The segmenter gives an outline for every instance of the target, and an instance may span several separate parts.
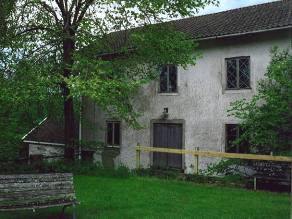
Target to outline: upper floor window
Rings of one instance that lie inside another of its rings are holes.
[[[239,125],[235,124],[226,124],[226,146],[225,151],[231,153],[248,153],[249,151],[249,143],[247,142],[243,142],[239,144],[234,144],[234,141],[242,135],[244,131],[240,127]]]
[[[177,66],[173,65],[166,65],[161,68],[160,79],[160,90],[158,90],[162,93],[176,93],[177,91]]]
[[[107,124],[107,134],[106,138],[107,142],[106,141],[107,145],[114,146],[119,146],[120,144],[120,122],[118,121],[108,121]]]
[[[226,59],[227,79],[227,89],[246,89],[250,88],[250,57],[238,57],[234,58],[230,58]]]

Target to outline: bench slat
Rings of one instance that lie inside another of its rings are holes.
[[[50,190],[40,190],[36,192],[37,191],[25,191],[17,192],[1,193],[0,191],[0,201],[4,198],[12,198],[17,199],[15,198],[20,198],[24,197],[25,198],[36,197],[44,195],[51,196],[53,195],[74,193],[73,187],[68,189]]]
[[[6,175],[1,177],[0,180],[0,184],[10,183],[19,182],[24,182],[22,183],[29,182],[45,182],[64,181],[73,181],[73,176],[71,175],[50,175],[46,174],[45,176],[38,175],[34,177],[33,175],[26,176],[26,177],[21,176],[21,177],[10,175]]]
[[[28,209],[46,208],[49,207],[58,206],[71,205],[77,201],[73,200],[62,200],[64,199],[58,200],[56,200],[58,199],[47,202],[32,203],[20,204],[10,205],[2,206],[0,207],[0,211],[6,211]]]
[[[45,202],[53,200],[73,200],[75,199],[75,195],[74,193],[70,193],[68,194],[50,195],[42,195],[34,197],[20,197],[16,198],[12,197],[4,198],[1,197],[0,200],[0,206],[14,204],[21,204],[32,203]]]
[[[73,176],[73,174],[71,173],[51,173],[49,174],[28,174],[10,175],[0,175],[0,180],[5,179],[28,179],[26,178],[30,179],[32,178],[36,179],[51,178],[56,178],[60,177],[65,178],[72,178]]]
[[[47,178],[43,179],[11,179],[3,180],[1,181],[0,179],[0,184],[15,183],[22,183],[39,182],[48,182],[65,181],[71,181],[74,179],[72,178],[73,179],[67,178],[52,178],[50,179]]]
[[[28,187],[23,187],[19,188],[12,188],[14,189],[8,188],[0,189],[0,197],[2,193],[3,194],[10,193],[16,192],[14,193],[21,192],[31,192],[36,191],[36,192],[45,190],[43,187],[38,187],[34,188]],[[73,185],[67,185],[61,184],[59,185],[49,186],[45,189],[47,191],[62,190],[74,189]]]
[[[39,182],[29,183],[14,183],[4,184],[0,184],[0,191],[3,189],[10,189],[12,190],[18,188],[28,188],[35,189],[40,188],[44,189],[49,188],[53,188],[56,186],[62,186],[73,187],[73,182],[71,181],[67,181],[63,182],[62,181],[58,182],[43,182],[37,183]]]

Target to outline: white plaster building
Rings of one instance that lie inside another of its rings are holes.
[[[113,120],[104,113],[93,103],[88,100],[84,100],[84,117],[93,123],[90,128],[82,127],[82,140],[103,141],[109,145],[115,145],[109,148],[117,153],[112,158],[116,165],[124,165],[130,168],[135,168],[136,161],[135,148],[138,143],[144,146],[156,146],[174,148],[196,149],[205,150],[242,152],[240,148],[228,148],[228,141],[240,131],[232,131],[235,127],[231,125],[240,123],[235,119],[227,116],[227,109],[231,102],[244,98],[249,99],[257,92],[257,82],[263,78],[271,58],[270,50],[274,46],[286,49],[291,45],[292,29],[292,1],[279,1],[212,14],[185,19],[176,21],[177,28],[199,40],[199,48],[203,55],[197,62],[196,66],[190,66],[185,70],[179,66],[167,66],[161,73],[160,81],[156,81],[142,88],[136,96],[135,105],[144,114],[138,119],[145,128],[141,130],[134,130],[122,121]],[[193,157],[188,156],[142,153],[141,161],[144,168],[154,165],[160,165],[180,168],[188,172],[192,172]],[[200,169],[204,168],[212,159],[202,158],[200,162]],[[168,111],[168,119],[161,119],[164,111]],[[96,156],[97,161],[102,159]]]

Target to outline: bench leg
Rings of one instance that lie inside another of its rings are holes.
[[[73,214],[72,218],[75,219],[77,219],[76,212],[76,204],[73,204],[72,206],[73,210]]]
[[[65,206],[67,205],[63,206],[62,211],[59,218],[62,219],[64,215],[65,209],[67,206]]]

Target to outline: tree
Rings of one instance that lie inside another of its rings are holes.
[[[9,30],[13,32],[12,41],[6,53],[10,53],[9,57],[4,61],[9,63],[5,69],[13,72],[23,70],[17,67],[21,63],[27,63],[26,74],[31,75],[37,74],[38,79],[46,81],[49,87],[59,85],[64,101],[65,141],[66,146],[65,157],[74,158],[74,140],[74,97],[87,96],[94,100],[107,111],[124,119],[132,125],[137,125],[136,119],[138,114],[132,106],[131,97],[135,89],[157,77],[157,70],[161,65],[170,63],[184,66],[195,63],[194,49],[198,45],[192,40],[187,40],[187,36],[176,31],[171,23],[157,24],[180,16],[189,16],[208,4],[216,4],[218,0],[180,0],[174,1],[162,0],[38,0],[24,0],[17,1],[15,11],[8,20]]]
[[[242,121],[241,125],[244,130],[244,134],[234,143],[248,142],[251,144],[253,151],[263,153],[271,153],[269,152],[281,153],[291,151],[292,145],[292,55],[290,50],[280,52],[276,47],[272,52],[272,59],[267,69],[266,79],[261,80],[258,84],[258,94],[253,97],[250,101],[244,100],[237,101],[231,104],[229,111],[229,114],[238,118]]]

